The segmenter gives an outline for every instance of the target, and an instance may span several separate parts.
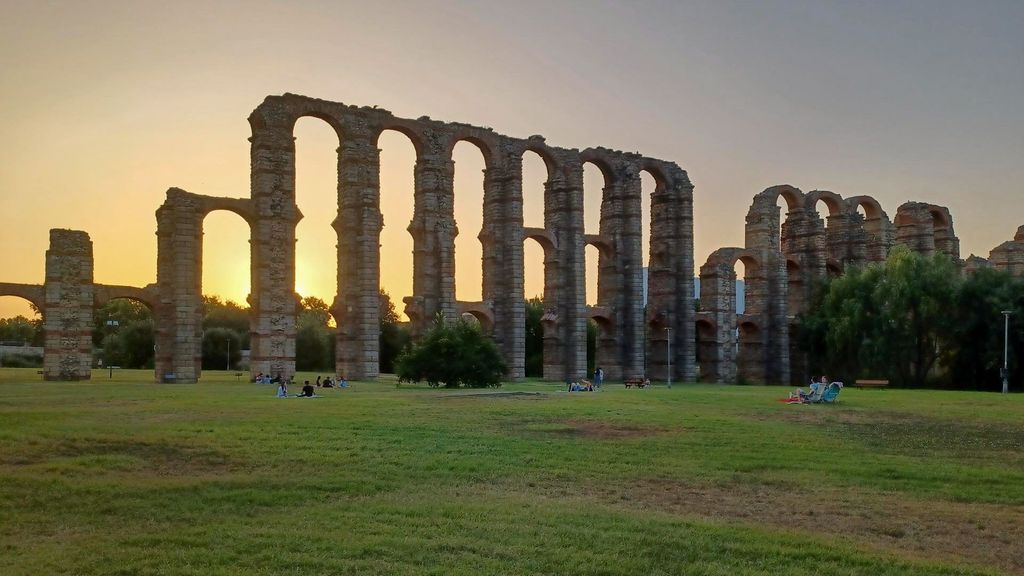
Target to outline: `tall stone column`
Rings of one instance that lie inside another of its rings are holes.
[[[250,371],[288,378],[293,377],[295,370],[295,344],[298,297],[295,292],[295,228],[301,216],[295,203],[295,146],[288,117],[282,114],[270,118],[280,123],[254,130],[251,140],[251,193],[255,215],[251,239],[251,268],[252,292],[249,297],[252,319]]]
[[[735,383],[737,375],[736,354],[736,275],[730,259],[726,261],[716,260],[713,255],[700,270],[700,281],[702,314],[712,326],[711,334],[707,335],[708,341],[703,343],[701,363],[702,380],[721,383]]]
[[[45,339],[44,358],[44,379],[70,381],[91,379],[93,312],[94,297],[92,244],[87,232],[71,230],[50,229],[50,246],[46,253],[43,318]]]
[[[203,306],[201,296],[202,244],[202,217],[195,196],[178,189],[170,189],[163,205],[157,211],[158,235],[157,291],[155,349],[155,378],[157,382],[170,381],[192,383],[197,382],[201,374],[201,355]]]
[[[651,201],[651,250],[648,273],[649,294],[648,315],[652,320],[648,325],[648,372],[653,378],[664,379],[668,377],[668,355],[671,347],[671,370],[673,381],[696,381],[695,342],[695,328],[696,314],[693,303],[693,273],[692,185],[684,171],[673,165],[662,166],[662,173]]]
[[[644,346],[645,321],[643,296],[644,290],[642,236],[642,186],[636,157],[623,163],[615,174],[615,193],[612,202],[615,209],[608,228],[614,233],[619,291],[616,300],[616,316],[621,343],[620,356],[623,378],[641,378],[645,376]],[[672,282],[666,275],[663,279],[664,268],[647,279],[652,289],[649,293],[648,309],[653,315],[655,308],[662,310],[660,304],[649,306],[656,298],[652,292],[658,291],[658,302],[667,294],[665,282]]]
[[[623,272],[625,268],[622,258],[620,235],[623,227],[623,209],[624,195],[622,182],[625,172],[619,165],[610,175],[602,192],[599,236],[610,242],[612,250],[610,254],[602,250],[599,255],[598,272],[598,306],[609,310],[611,315],[611,332],[607,334],[603,326],[599,331],[597,346],[597,364],[604,370],[606,379],[617,380],[625,378],[625,366],[631,366],[630,370],[635,370],[635,361],[629,360],[632,355],[639,355],[641,371],[629,377],[642,377],[643,349],[639,347],[635,323],[639,321],[642,328],[643,318],[630,318],[626,313],[635,307],[627,307],[631,300],[625,296]],[[626,336],[633,329],[633,336]]]
[[[545,198],[545,228],[555,239],[555,261],[545,258],[545,306],[553,309],[556,316],[557,350],[558,356],[549,359],[548,335],[545,333],[545,380],[579,379],[587,377],[586,346],[585,251],[583,213],[583,168],[576,155],[565,154],[558,164],[557,175],[547,183]]]
[[[379,340],[380,238],[382,219],[380,208],[379,159],[380,150],[376,147],[376,138],[364,121],[357,119],[349,123],[349,129],[339,150],[339,210],[334,226],[338,234],[338,295],[332,307],[338,326],[336,345],[336,373],[350,379],[373,379],[379,375]]]
[[[525,312],[523,266],[522,159],[513,150],[510,141],[505,140],[484,173],[484,199],[483,224],[480,236],[483,254],[483,303],[491,305],[494,315],[493,337],[509,369],[509,377],[515,379],[525,377]]]
[[[458,317],[455,296],[455,238],[457,231],[454,214],[454,164],[449,155],[442,146],[433,146],[424,150],[417,160],[415,171],[415,203],[413,219],[408,228],[414,240],[413,287],[413,296],[407,300],[407,309],[413,322],[413,330],[419,335],[428,328],[438,313],[451,322]],[[427,142],[437,141],[428,137]]]

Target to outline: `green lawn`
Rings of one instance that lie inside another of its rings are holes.
[[[788,393],[784,388],[693,385],[630,391],[610,384],[598,393],[565,393],[560,386],[530,381],[485,391],[446,391],[381,382],[355,383],[349,390],[324,390],[320,399],[275,399],[274,387],[237,381],[229,372],[207,372],[201,385],[155,385],[144,371],[95,372],[93,382],[44,383],[33,370],[4,369],[0,371],[0,575],[52,574],[550,574],[638,575],[655,574],[1024,574],[1024,396],[955,392],[845,389],[837,406],[790,406],[775,401]]]

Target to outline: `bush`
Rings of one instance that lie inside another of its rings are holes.
[[[442,384],[448,388],[463,386],[479,388],[500,386],[502,377],[506,374],[507,368],[495,344],[484,336],[477,326],[463,319],[449,325],[439,318],[423,339],[398,358],[395,365],[399,382],[415,382],[426,381],[432,388]]]
[[[16,368],[38,368],[43,366],[43,360],[42,356],[22,354],[4,354],[0,363],[3,367]]]

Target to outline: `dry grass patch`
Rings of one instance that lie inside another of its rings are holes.
[[[995,566],[1014,573],[1024,574],[1024,507],[990,504],[916,501],[892,495],[823,488],[803,492],[770,486],[731,485],[715,487],[665,481],[641,480],[624,489],[617,487],[601,487],[594,491],[610,502],[757,526],[803,531],[850,542],[913,559],[941,559],[954,562],[964,561],[981,566]]]

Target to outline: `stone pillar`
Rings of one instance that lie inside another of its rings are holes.
[[[338,325],[336,352],[336,373],[350,379],[373,379],[379,375],[379,344],[380,234],[382,226],[382,217],[380,209],[379,150],[376,145],[376,139],[365,122],[352,121],[339,150],[339,212],[334,224],[339,238],[338,295],[332,308]]]
[[[887,216],[883,215],[869,217],[865,218],[863,227],[866,234],[865,249],[865,255],[866,261],[876,263],[885,261],[889,251],[894,243],[895,231]]]
[[[414,240],[413,296],[407,299],[407,311],[416,334],[422,334],[431,324],[439,313],[450,322],[458,317],[455,296],[455,238],[457,231],[454,214],[454,191],[453,187],[454,165],[449,153],[441,145],[422,151],[415,168],[415,205],[413,219],[408,228]],[[427,142],[438,141],[427,137]]]
[[[298,298],[294,291],[295,279],[295,228],[301,216],[295,203],[295,151],[291,119],[284,111],[268,118],[277,123],[254,129],[251,140],[251,194],[255,216],[251,236],[251,268],[252,290],[249,299],[252,321],[250,370],[284,378],[292,378],[295,371],[295,344]]]
[[[606,380],[624,380],[627,366],[639,367],[639,371],[632,376],[639,377],[643,375],[643,348],[637,345],[642,339],[642,328],[643,324],[642,307],[640,316],[628,317],[628,310],[634,310],[635,306],[626,307],[632,301],[625,296],[624,255],[622,235],[624,223],[625,182],[628,172],[623,166],[617,166],[609,175],[602,191],[602,197],[599,236],[610,243],[612,250],[611,254],[602,249],[599,254],[598,275],[598,307],[607,309],[611,316],[609,325],[600,327],[596,349],[597,362],[604,371]],[[638,356],[639,363],[630,361],[630,355]],[[632,337],[625,336],[632,330]]]
[[[494,339],[508,367],[511,380],[525,377],[525,307],[523,278],[522,159],[514,152],[510,140],[503,140],[500,149],[484,172],[484,192],[483,225],[480,234],[483,256],[483,303],[491,306],[494,314]]]
[[[202,250],[202,218],[195,195],[173,188],[168,190],[165,202],[156,212],[158,244],[156,324],[155,345],[155,378],[157,382],[197,382],[201,374],[203,304],[201,296]]]
[[[701,375],[703,381],[723,383],[735,383],[737,378],[735,329],[737,324],[736,305],[736,276],[731,258],[723,259],[716,258],[717,252],[700,268],[701,312],[700,316],[710,325],[711,333],[702,336]]]
[[[644,310],[644,274],[642,237],[643,233],[642,216],[642,185],[640,175],[640,157],[631,156],[615,173],[614,192],[610,205],[613,209],[608,228],[614,239],[619,291],[615,299],[616,320],[620,345],[620,361],[622,368],[622,378],[644,378],[647,374],[645,363],[645,342],[646,320]],[[648,279],[650,287],[648,309],[662,312],[667,308],[665,287],[671,282],[664,269],[655,267]],[[657,303],[653,303],[655,291],[659,294]]]
[[[559,357],[548,359],[547,333],[545,333],[545,380],[579,379],[587,377],[586,347],[585,256],[583,209],[583,168],[575,151],[562,154],[556,169],[557,175],[547,183],[545,198],[545,227],[555,240],[555,263],[545,257],[545,305],[550,308],[552,302],[557,316],[556,328],[559,344]],[[549,286],[553,292],[553,298],[549,299]]]
[[[990,256],[991,266],[996,269],[1004,271],[1016,277],[1024,277],[1024,225],[1017,230],[1014,240],[1005,242],[990,251]]]
[[[696,318],[693,301],[693,275],[692,186],[685,171],[667,163],[662,163],[656,176],[657,186],[652,198],[651,215],[650,258],[648,268],[648,300],[647,371],[652,378],[663,380],[668,378],[668,338],[671,333],[672,381],[696,381],[696,371],[694,333]]]
[[[947,207],[933,206],[933,221],[935,221],[934,234],[935,249],[947,255],[955,262],[960,261],[960,252],[959,239],[954,232],[952,217]],[[944,220],[941,224],[937,221]]]
[[[905,245],[911,250],[926,256],[931,256],[936,251],[933,218],[926,204],[915,202],[906,202],[898,208],[895,220],[896,230],[896,242]]]
[[[45,338],[44,359],[44,379],[68,381],[91,379],[93,312],[94,297],[92,244],[87,232],[58,229],[50,229],[50,246],[46,253],[43,317]]]

